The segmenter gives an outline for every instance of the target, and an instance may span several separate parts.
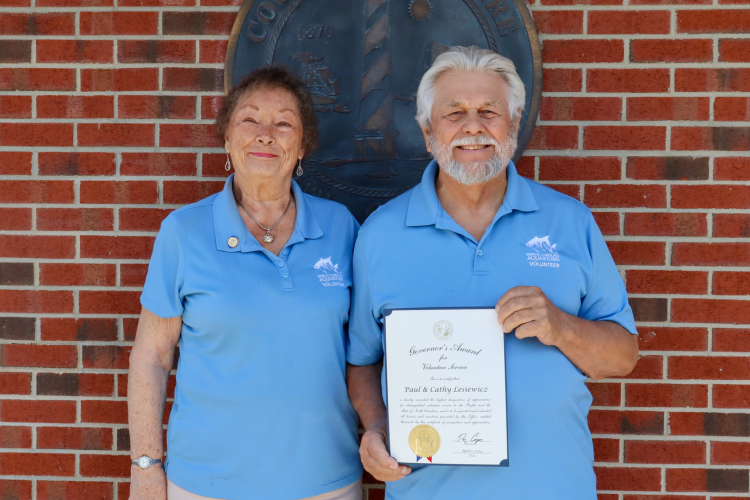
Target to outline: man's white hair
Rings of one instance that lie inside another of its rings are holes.
[[[435,85],[439,77],[446,73],[451,71],[481,73],[494,73],[502,77],[508,87],[507,100],[511,121],[515,120],[523,111],[525,104],[525,86],[516,71],[512,61],[492,51],[473,46],[469,47],[456,46],[437,57],[430,69],[422,77],[417,93],[417,110],[416,119],[421,127],[429,130],[431,123],[431,115],[434,102],[435,90]]]

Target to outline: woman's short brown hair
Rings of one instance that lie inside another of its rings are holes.
[[[306,157],[318,148],[317,116],[315,115],[312,97],[306,85],[286,68],[280,65],[275,65],[260,68],[245,76],[223,99],[214,126],[216,137],[223,142],[233,113],[240,99],[260,87],[285,90],[291,93],[296,98],[302,122],[303,131],[302,138],[302,146]]]

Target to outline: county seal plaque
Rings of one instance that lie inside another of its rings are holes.
[[[426,458],[431,462],[434,455],[440,449],[440,437],[438,431],[433,427],[429,425],[418,425],[409,433],[409,445],[411,449],[417,456],[417,461],[422,458]]]
[[[493,50],[513,61],[526,88],[527,97],[519,131],[517,159],[529,141],[538,113],[541,96],[541,59],[539,43],[531,16],[523,0],[245,0],[232,30],[225,66],[225,87],[227,91],[245,75],[260,66],[278,63],[291,68],[305,81],[313,96],[319,122],[320,148],[303,163],[304,174],[296,180],[307,193],[345,203],[360,222],[380,205],[417,184],[431,158],[426,151],[422,133],[414,118],[416,111],[415,97],[420,79],[438,55],[454,45],[474,45]]]

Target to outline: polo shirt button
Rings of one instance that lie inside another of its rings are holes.
[[[286,255],[287,255],[289,251],[288,249],[284,249],[283,254]]]
[[[278,265],[280,267],[284,267],[284,263],[283,262],[279,262]]]
[[[288,273],[284,273],[283,276],[284,278],[288,278],[289,276],[289,274]]]
[[[482,256],[483,253],[482,250],[478,250],[477,253],[478,256]]]
[[[239,241],[237,237],[236,237],[233,236],[228,239],[227,243],[229,247],[234,248],[238,246]]]

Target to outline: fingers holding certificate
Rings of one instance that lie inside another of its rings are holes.
[[[389,448],[391,454],[398,462],[409,464],[480,465],[508,466],[507,424],[505,374],[504,336],[494,308],[474,309],[395,309],[385,312],[385,361],[387,396]]]

